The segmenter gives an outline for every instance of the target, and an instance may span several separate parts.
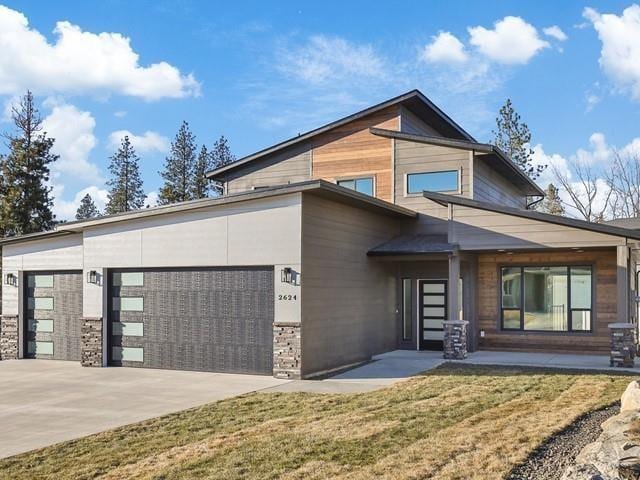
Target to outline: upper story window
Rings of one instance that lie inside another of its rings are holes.
[[[418,194],[424,191],[441,192],[459,192],[459,174],[458,170],[452,170],[450,171],[427,172],[421,173],[413,173],[407,174],[407,181],[406,190],[407,194]]]
[[[374,182],[372,177],[364,177],[366,178],[348,179],[338,180],[337,183],[340,186],[354,190],[358,192],[366,194],[372,196],[374,195],[374,190],[373,186]]]

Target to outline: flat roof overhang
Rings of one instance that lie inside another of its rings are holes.
[[[417,212],[337,185],[323,180],[313,180],[302,182],[272,187],[215,198],[211,198],[191,201],[99,217],[92,219],[75,221],[59,224],[55,230],[1,239],[0,246],[5,245],[52,238],[81,232],[87,228],[131,221],[163,215],[194,211],[244,202],[272,198],[280,196],[298,193],[315,195],[366,210],[389,216],[400,218],[417,218]]]

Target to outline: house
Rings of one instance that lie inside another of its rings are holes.
[[[2,315],[0,325],[0,358],[39,358],[81,361],[86,366],[126,366],[270,374],[287,378],[310,377],[370,359],[373,354],[396,349],[442,349],[444,319],[464,319],[469,322],[468,349],[605,353],[609,348],[608,323],[635,321],[635,279],[640,231],[539,213],[529,208],[544,193],[496,147],[480,143],[418,91],[414,90],[236,161],[207,175],[224,184],[224,196],[62,224],[53,231],[2,240]]]

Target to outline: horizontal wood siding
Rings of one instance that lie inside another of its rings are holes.
[[[281,185],[309,180],[311,176],[311,159],[310,144],[306,143],[278,153],[262,160],[257,160],[234,170],[227,175],[227,193],[232,194],[251,190],[255,187],[263,187]]]
[[[302,368],[305,375],[369,359],[374,354],[394,349],[396,345],[395,285],[392,265],[370,259],[366,254],[369,249],[394,237],[399,232],[395,219],[328,200],[307,193],[303,197],[302,224],[302,298]]]
[[[480,349],[557,352],[572,352],[590,354],[601,354],[609,351],[609,339],[608,324],[617,321],[616,290],[616,249],[594,250],[581,253],[568,251],[554,252],[516,253],[512,255],[502,254],[478,254],[478,286],[477,290],[478,306],[477,336]],[[506,264],[521,265],[550,264],[563,265],[576,263],[593,265],[595,277],[594,333],[561,333],[501,332],[499,327],[500,323],[500,300],[499,267]],[[480,337],[480,330],[484,330],[485,336]]]
[[[462,249],[472,250],[479,249],[508,249],[539,248],[596,247],[622,245],[626,239],[619,237],[525,218],[456,205],[454,209],[454,222],[452,232],[452,241],[459,244]]]
[[[389,108],[339,127],[313,138],[312,172],[315,179],[323,179],[334,182],[339,179],[358,177],[366,175],[375,176],[375,197],[392,202],[391,159],[391,139],[374,135],[369,132],[369,127],[375,127],[393,130],[398,130],[399,120],[398,107]]]
[[[430,233],[446,233],[447,229],[446,221],[448,216],[447,208],[426,199],[420,194],[406,195],[406,175],[410,173],[430,172],[450,170],[461,170],[461,192],[457,196],[471,197],[470,173],[470,156],[468,151],[447,147],[437,146],[402,140],[395,140],[395,203],[414,210],[420,213],[420,221],[415,223],[415,229]]]
[[[526,196],[522,193],[518,187],[492,168],[490,164],[485,161],[482,155],[475,155],[473,170],[474,175],[473,184],[473,198],[480,201],[520,208],[526,208]]]
[[[420,119],[408,109],[404,107],[400,107],[400,129],[402,132],[421,135],[436,136],[443,137],[440,133]]]

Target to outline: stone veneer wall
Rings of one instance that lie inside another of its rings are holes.
[[[19,338],[18,327],[19,317],[15,315],[2,315],[0,318],[0,360],[18,359],[18,346]]]
[[[611,337],[610,366],[615,367],[620,367],[633,368],[637,349],[635,334],[636,325],[629,323],[613,323],[609,325]]]
[[[297,379],[301,379],[301,328],[300,324],[282,323],[274,323],[273,332],[273,376],[277,378]]]
[[[459,360],[467,358],[467,331],[468,321],[455,320],[453,321],[447,321],[443,322],[444,333],[443,352],[444,359],[457,359]]]
[[[98,317],[86,317],[82,318],[81,337],[81,364],[85,367],[103,367],[103,325],[102,318]]]

